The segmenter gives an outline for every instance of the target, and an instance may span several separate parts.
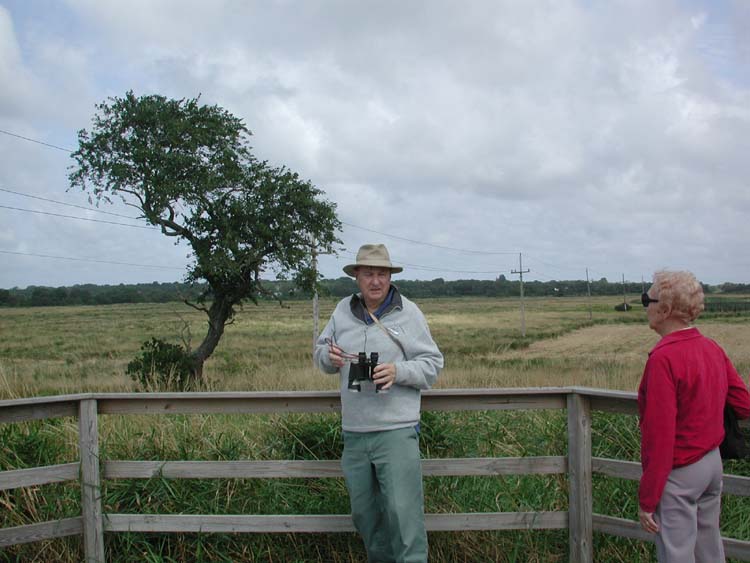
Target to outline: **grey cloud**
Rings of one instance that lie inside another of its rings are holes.
[[[12,60],[11,75],[37,98],[16,91],[11,99],[0,98],[0,115],[15,115],[27,134],[58,141],[89,123],[94,103],[132,88],[139,94],[156,92],[177,98],[201,95],[204,102],[220,104],[243,118],[254,134],[254,150],[261,158],[289,166],[327,191],[344,221],[394,235],[456,247],[522,250],[537,258],[540,272],[582,276],[586,264],[614,279],[623,270],[637,276],[681,257],[721,280],[748,278],[747,266],[717,265],[711,259],[728,249],[741,249],[749,233],[742,215],[749,207],[747,191],[750,83],[741,62],[746,59],[750,20],[742,2],[719,8],[710,3],[656,2],[384,2],[373,4],[350,2],[109,2],[70,0],[60,8],[71,34],[47,20],[32,25],[19,16],[10,48],[0,47],[0,61]],[[444,277],[472,277],[455,271],[512,268],[513,255],[496,261],[392,240],[394,254],[416,264],[445,269]],[[61,189],[65,184],[63,168],[51,166],[36,183]],[[98,240],[91,251],[133,252],[113,230],[111,247]],[[344,238],[349,250],[377,235],[349,227]],[[333,259],[328,274],[337,275],[341,265]],[[30,1],[27,10],[39,10],[40,2]]]

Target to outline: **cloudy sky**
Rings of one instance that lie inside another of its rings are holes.
[[[132,219],[134,210],[118,204],[91,210],[85,194],[68,189],[69,150],[77,148],[77,130],[90,127],[95,104],[132,89],[136,95],[157,94],[218,104],[241,118],[253,133],[252,148],[257,157],[291,168],[326,192],[344,224],[342,253],[321,258],[322,274],[337,278],[363,242],[386,242],[406,279],[515,278],[521,252],[526,279],[585,279],[587,267],[591,278],[648,280],[656,268],[691,269],[705,283],[750,282],[750,4],[742,0],[518,1],[330,1],[64,0],[0,1],[0,287],[181,280],[189,250]]]

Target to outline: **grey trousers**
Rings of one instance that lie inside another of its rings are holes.
[[[343,432],[344,448],[342,459],[342,467],[350,497],[353,521],[364,542],[370,563],[427,563],[428,545],[424,521],[424,510],[421,465],[417,431],[412,427],[394,430],[364,433]]]
[[[660,563],[720,563],[726,561],[719,526],[723,466],[718,448],[708,453],[700,460],[690,465],[674,469],[670,472],[668,480],[655,514],[660,529],[656,537],[657,558]]]

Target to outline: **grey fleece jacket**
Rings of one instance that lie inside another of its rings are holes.
[[[415,425],[420,421],[420,390],[431,388],[443,366],[443,357],[432,338],[426,321],[422,313],[414,303],[402,296],[395,287],[392,305],[379,317],[380,323],[400,342],[401,348],[375,323],[367,325],[364,321],[365,312],[359,294],[344,299],[339,302],[317,342],[314,357],[316,364],[323,372],[332,374],[339,372],[342,408],[342,427],[344,431],[367,432],[397,429]],[[348,390],[349,363],[344,364],[340,371],[332,365],[328,353],[329,348],[326,339],[332,339],[344,351],[352,354],[378,352],[380,363],[394,363],[396,370],[396,379],[388,393],[376,393],[372,382],[361,382],[361,392],[352,392]]]

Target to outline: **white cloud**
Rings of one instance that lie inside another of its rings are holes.
[[[669,262],[706,272],[712,282],[750,279],[749,265],[719,257],[741,254],[750,233],[743,217],[750,209],[747,180],[750,176],[750,76],[746,67],[750,32],[750,12],[744,3],[623,2],[589,3],[575,0],[535,2],[382,2],[371,5],[340,0],[314,3],[221,1],[112,2],[71,0],[47,12],[38,0],[0,8],[0,79],[10,77],[12,87],[0,89],[0,118],[21,134],[66,146],[75,145],[74,130],[88,125],[96,103],[132,88],[138,94],[158,93],[173,97],[195,97],[221,105],[243,118],[254,134],[253,147],[259,157],[288,166],[327,191],[345,222],[405,238],[459,248],[521,250],[538,259],[536,270],[550,277],[579,276],[586,265],[615,279],[624,271],[636,279]],[[416,245],[349,227],[344,232],[348,250],[380,236],[404,262],[447,268],[443,277],[469,277],[460,271],[510,270],[514,255],[469,255]],[[66,186],[64,154],[47,162],[51,150],[0,138],[0,149],[13,147],[15,167],[0,172],[0,183],[25,186],[37,193],[62,193]],[[180,259],[169,244],[147,243],[152,256],[141,256],[123,234],[110,228],[96,241],[94,225],[64,231],[35,224],[41,233],[56,233],[59,252],[77,256],[85,239],[89,250],[123,257],[124,261]],[[16,237],[42,246],[53,237],[26,237],[22,220],[11,227]],[[0,286],[21,283],[26,264],[0,276]],[[326,274],[339,275],[341,259]],[[65,196],[83,202],[80,193]]]

